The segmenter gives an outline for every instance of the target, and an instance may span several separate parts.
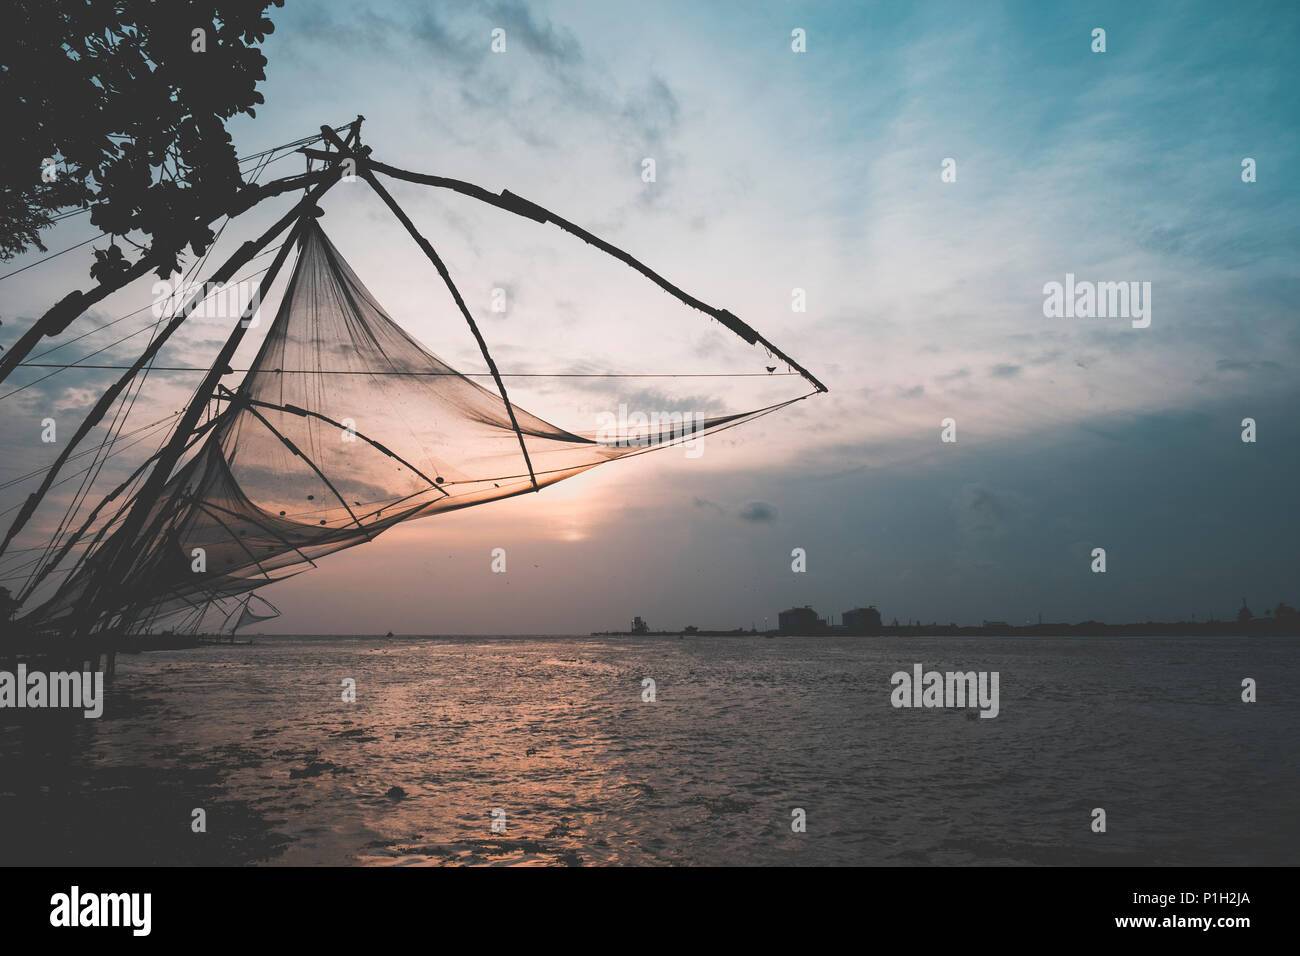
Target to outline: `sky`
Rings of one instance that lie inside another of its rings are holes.
[[[535,494],[409,523],[266,592],[284,616],[263,629],[291,633],[573,633],[622,628],[637,614],[657,628],[774,626],[778,610],[808,603],[829,617],[870,602],[898,621],[1201,619],[1300,601],[1294,480],[1297,465],[1298,131],[1294,66],[1300,14],[1292,4],[902,4],[290,3],[272,13],[264,107],[230,125],[241,156],[365,115],[363,138],[383,162],[519,193],[623,248],[691,294],[740,316],[825,382],[830,391],[706,441],[698,458],[673,449],[615,462]],[[392,181],[388,187],[445,258],[503,371],[760,372],[768,357],[572,237],[451,195]],[[363,182],[340,184],[325,198],[322,225],[363,281],[410,333],[457,369],[482,371],[478,349],[421,253]],[[799,377],[518,380],[514,402],[560,426],[591,432],[600,413],[630,409],[716,413],[754,408],[807,392]],[[112,372],[65,372],[0,401],[0,481],[11,482],[54,458],[38,423],[52,414],[69,432]],[[0,345],[10,341],[52,301],[89,283],[81,249],[0,283]],[[1046,284],[1082,281],[1150,283],[1150,319],[1046,316]],[[194,375],[155,373],[130,422],[145,425],[184,401]],[[172,364],[209,363],[227,327],[201,318],[162,353]],[[70,328],[65,340],[150,303],[150,280],[105,300]],[[290,199],[241,217],[221,236],[214,262],[284,212]],[[71,344],[57,356],[83,355],[146,323],[148,315]],[[46,236],[52,251],[88,237],[88,224],[75,218]],[[0,489],[0,510],[17,505],[33,481]],[[27,368],[0,386],[0,396],[44,372]],[[133,356],[138,336],[92,361]],[[292,157],[268,168],[266,178],[302,171]],[[492,573],[491,550],[506,548],[508,572]],[[507,312],[491,313],[491,290],[507,290]],[[1092,572],[1094,548],[1106,549],[1106,573]],[[1243,418],[1256,420],[1256,442],[1242,442]],[[806,572],[792,571],[793,549],[805,550]],[[954,420],[956,442],[941,441],[944,419]],[[490,49],[496,28],[505,30],[505,52]],[[1255,182],[1243,182],[1243,159],[1254,159]]]

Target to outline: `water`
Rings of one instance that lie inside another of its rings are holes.
[[[649,638],[267,638],[250,647],[213,647],[124,657],[103,718],[0,731],[0,844],[5,862],[353,864],[1294,864],[1300,858],[1297,641],[1287,639]],[[891,708],[889,677],[919,661],[929,668],[1000,672],[1000,715],[971,720],[971,711]],[[1242,678],[1257,680],[1259,703],[1241,702]],[[1091,832],[1091,811],[1106,809],[1107,833]],[[190,832],[193,809],[206,810],[207,833]],[[343,679],[356,680],[357,703],[341,701]],[[807,832],[791,832],[794,808],[806,811]],[[506,833],[491,832],[491,812],[505,810]],[[656,702],[641,701],[645,676],[656,680]]]

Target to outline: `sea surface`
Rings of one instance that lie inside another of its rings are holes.
[[[1295,864],[1300,861],[1300,640],[1273,638],[902,638],[626,637],[396,638],[256,636],[254,644],[122,655],[103,716],[0,726],[0,863],[347,865]],[[999,672],[999,715],[981,720],[973,709],[891,707],[891,674],[918,663],[928,669]],[[1241,701],[1243,678],[1257,681],[1257,703]],[[1106,832],[1093,832],[1094,807],[1106,810]],[[345,679],[355,681],[356,703],[343,701]],[[654,702],[643,701],[645,677],[654,680]],[[194,832],[195,809],[204,810],[206,831]],[[503,811],[505,832],[493,832],[493,811]],[[807,830],[794,831],[799,809]]]

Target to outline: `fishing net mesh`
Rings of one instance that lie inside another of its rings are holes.
[[[217,400],[218,419],[190,459],[171,477],[136,542],[129,544],[131,599],[137,621],[154,622],[215,600],[236,596],[306,569],[323,555],[369,541],[400,522],[540,489],[608,461],[703,435],[779,407],[682,423],[644,423],[618,434],[582,435],[563,430],[512,404],[514,423],[501,393],[459,373],[415,341],[389,316],[312,219],[301,236],[298,257],[275,318],[241,386]],[[32,612],[34,622],[52,623],[74,612],[114,539],[110,533],[51,600]],[[446,298],[447,321],[461,321]]]

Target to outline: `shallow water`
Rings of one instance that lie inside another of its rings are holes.
[[[1300,860],[1297,641],[1288,639],[764,638],[409,638],[265,637],[250,647],[213,647],[121,657],[104,718],[0,730],[0,846],[4,862],[275,864],[1293,864]],[[919,662],[928,668],[1000,672],[1000,713],[996,719],[972,719],[974,710],[892,708],[890,674]],[[1242,678],[1257,680],[1259,703],[1241,702]],[[194,808],[206,810],[207,833],[190,831]],[[1107,811],[1107,833],[1091,832],[1095,807]],[[357,703],[341,700],[343,679],[356,680]],[[794,808],[806,811],[807,831],[791,832]],[[656,702],[641,701],[644,677],[656,681]],[[492,833],[492,810],[504,809],[506,833]]]

